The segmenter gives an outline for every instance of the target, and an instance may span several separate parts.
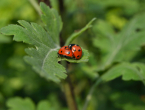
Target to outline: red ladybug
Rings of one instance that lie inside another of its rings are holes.
[[[82,50],[80,46],[75,44],[69,44],[69,46],[68,46],[72,51],[74,58],[78,60],[79,59],[82,57]]]
[[[58,54],[60,57],[73,58],[73,54],[71,50],[68,46],[64,46],[60,48],[58,52]]]

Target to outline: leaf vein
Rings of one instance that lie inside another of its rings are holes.
[[[60,48],[53,48],[55,49],[50,49],[52,50],[48,51],[42,63],[41,72],[39,73],[43,73],[42,72],[46,59],[52,51],[55,51]]]

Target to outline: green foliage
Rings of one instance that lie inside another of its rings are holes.
[[[120,61],[128,60],[128,53],[132,51],[138,51],[140,48],[144,43],[145,37],[143,37],[145,33],[144,30],[144,19],[145,15],[144,13],[136,16],[124,27],[122,31],[116,34],[115,33],[112,27],[108,24],[103,22],[104,21],[99,21],[99,24],[93,29],[96,29],[98,33],[99,30],[99,37],[94,40],[94,42],[95,46],[99,47],[103,53],[104,56],[102,58],[102,67],[105,68],[111,65],[113,62]],[[129,55],[129,60],[134,57],[134,56]],[[103,28],[104,27],[106,28]]]
[[[145,89],[143,84],[145,77],[144,71],[145,65],[145,51],[144,40],[145,42],[144,34],[145,14],[143,13],[145,10],[145,0],[123,0],[119,1],[113,0],[75,0],[77,1],[69,0],[64,0],[62,5],[59,0],[50,0],[51,9],[41,4],[42,15],[41,17],[42,23],[40,22],[39,15],[29,0],[25,0],[21,1],[17,0],[0,0],[0,28],[9,24],[16,24],[18,19],[22,19],[19,22],[21,26],[17,25],[9,25],[5,31],[4,34],[14,35],[14,40],[23,42],[25,43],[17,42],[11,42],[11,36],[0,35],[0,110],[7,110],[22,109],[20,108],[16,108],[22,106],[37,110],[60,110],[68,110],[67,102],[66,102],[65,97],[59,85],[49,82],[35,73],[35,71],[39,73],[41,64],[39,61],[39,57],[42,62],[48,51],[52,49],[56,49],[55,51],[51,51],[50,56],[47,58],[54,62],[47,60],[45,64],[45,69],[48,73],[41,75],[50,81],[53,76],[56,83],[67,76],[65,74],[65,68],[57,62],[63,60],[73,63],[68,64],[66,69],[69,74],[74,89],[74,93],[79,110],[83,108],[85,100],[84,100],[89,90],[93,93],[89,95],[88,109],[95,110],[145,110]],[[57,57],[57,52],[60,47],[59,45],[60,41],[66,45],[70,43],[75,43],[79,45],[83,48],[83,55],[81,59],[77,60],[62,58],[63,59]],[[97,22],[93,27],[93,32],[90,28],[91,24],[87,25],[88,21],[96,16]],[[62,78],[61,74],[53,74],[52,71],[60,70],[59,66],[64,69],[63,78]],[[33,71],[30,65],[24,62],[23,58],[26,54],[27,51],[28,56],[25,57],[25,60],[32,65],[35,70]],[[60,17],[54,9],[55,9],[62,15],[62,22]],[[19,97],[29,96],[31,98],[21,98]],[[54,67],[56,63],[58,64],[58,67]],[[86,30],[87,30],[84,34],[80,34]],[[26,44],[30,44],[28,49]],[[39,0],[31,0],[35,2]],[[29,22],[37,22],[35,23],[27,23]],[[95,87],[100,84],[101,83],[101,86]],[[12,99],[15,96],[20,96]],[[40,45],[37,41],[42,43]],[[45,45],[46,45],[50,48],[48,49]],[[37,7],[38,10],[41,7]],[[18,102],[14,101],[18,99]],[[11,105],[8,105],[9,101]],[[15,106],[19,104],[21,106]],[[59,6],[64,6],[64,8]],[[53,65],[48,65],[50,63]],[[51,69],[51,71],[47,71]],[[87,63],[80,63],[85,62]]]
[[[145,86],[145,65],[140,63],[135,63],[129,64],[131,63],[121,63],[115,66],[110,69],[105,73],[104,74],[102,77],[103,80],[108,81],[112,80],[120,76],[122,76],[122,79],[127,81],[130,80],[136,80],[136,81],[138,80],[143,82]]]
[[[0,28],[6,25],[15,19],[24,19],[31,20],[35,20],[37,16],[34,9],[31,6],[27,0],[20,1],[18,0],[12,0],[14,1],[8,0],[1,0],[0,3],[0,11],[1,15],[0,20]],[[1,35],[0,36],[0,43],[10,43],[11,41],[10,37],[5,36]]]
[[[0,11],[1,15],[0,20],[0,29],[3,26],[8,25],[6,24],[11,23],[12,20],[17,19],[23,19],[32,20],[32,21],[36,19],[39,16],[37,15],[36,15],[35,11],[31,5],[30,6],[29,1],[25,0],[21,1],[17,0],[10,1],[12,0],[1,0],[0,3]]]
[[[45,28],[47,32],[52,39],[53,39],[53,43],[50,45],[56,45],[57,48],[59,44],[59,34],[62,28],[62,23],[61,19],[56,10],[52,9],[51,9],[42,2],[40,5],[41,11],[42,9],[43,15],[41,17],[42,20],[45,25]],[[52,42],[52,40],[49,41]]]
[[[95,1],[103,7],[103,8],[110,7],[114,7],[123,8],[123,10],[125,13],[125,14],[129,15],[134,13],[138,11],[139,7],[139,4],[137,0],[131,1],[133,0],[123,0],[119,1],[109,0],[100,1],[102,0],[97,0]]]
[[[10,108],[7,110],[48,110],[49,109],[54,110],[54,109],[51,105],[47,100],[40,101],[37,106],[37,108],[35,105],[33,101],[29,98],[25,98],[23,99],[19,97],[13,97],[15,98],[10,98],[7,102],[7,106]],[[38,109],[35,109],[36,108]]]
[[[91,25],[92,23],[96,18],[93,18],[86,26],[77,32],[74,32],[67,40],[65,44],[65,45],[69,45],[72,41],[82,33],[93,26]]]
[[[16,98],[12,98],[8,100],[7,105],[10,109],[8,110],[35,110],[35,106],[31,99],[29,98],[27,98],[23,99],[19,97],[14,97]]]
[[[143,110],[145,107],[144,103],[142,101],[136,94],[129,92],[125,92],[119,93],[121,92],[114,92],[116,93],[112,93],[110,96],[110,100],[113,102],[114,106],[123,110],[130,110],[128,109],[135,110]]]
[[[2,35],[0,35],[0,43],[9,43],[11,41],[10,38]]]
[[[47,110],[51,108],[51,107],[50,103],[47,101],[43,101],[39,102],[39,103],[37,107],[37,110]],[[51,110],[52,110],[53,109],[51,109]]]
[[[39,74],[47,79],[50,79],[56,82],[57,82],[61,81],[58,79],[60,78],[64,79],[66,76],[65,72],[65,68],[57,62],[57,52],[59,48],[58,44],[59,38],[59,32],[61,28],[61,24],[60,18],[56,12],[54,14],[54,10],[52,10],[49,8],[43,3],[41,3],[41,8],[44,14],[43,16],[42,14],[42,19],[45,25],[45,29],[48,31],[46,32],[43,27],[35,23],[33,23],[29,24],[29,23],[23,20],[19,21],[19,22],[23,27],[16,25],[10,25],[1,29],[1,31],[3,34],[10,35],[15,35],[14,38],[14,40],[18,41],[22,41],[29,44],[35,45],[36,48],[32,48],[26,49],[26,53],[31,56],[26,56],[25,59],[26,61],[32,65],[33,65],[34,70],[38,72]],[[47,18],[49,18],[51,22],[48,22]],[[52,60],[53,58],[53,62]]]
[[[66,73],[65,69],[62,65],[58,64],[57,56],[57,52],[60,47],[59,46],[59,34],[62,28],[62,22],[60,17],[57,12],[53,9],[51,9],[43,3],[42,4],[41,2],[40,7],[43,13],[41,17],[44,24],[45,24],[44,28],[41,26],[35,23],[33,23],[29,24],[29,23],[23,20],[18,21],[21,26],[15,25],[10,25],[1,29],[1,32],[6,35],[14,35],[14,39],[12,40],[18,41],[22,41],[25,43],[31,44],[35,46],[37,48],[30,48],[26,49],[26,53],[31,56],[26,56],[25,59],[28,63],[32,65],[35,71],[41,75],[41,76],[51,80],[55,82],[60,82],[60,79],[62,79],[66,78]],[[81,59],[80,60],[66,59],[65,58],[62,60],[67,60],[67,61],[75,63],[84,62],[88,61],[88,53],[84,48],[83,50],[83,55]],[[81,31],[74,34],[69,38],[67,42],[68,44],[76,37],[87,29],[91,27],[91,23],[95,20],[94,19],[88,23],[85,28],[84,27]],[[46,28],[46,32],[45,30]]]
[[[67,40],[65,44],[65,45],[69,45],[72,41],[85,31],[93,26],[91,25],[96,18],[93,18],[86,26],[77,32],[74,32]],[[89,55],[88,51],[84,49],[82,49],[83,54],[82,55],[81,59],[77,60],[72,59],[60,58],[58,59],[59,61],[64,60],[68,61],[72,63],[77,63],[86,62],[90,59],[88,59]]]
[[[145,33],[145,29],[144,24],[145,24],[144,19],[145,15],[144,13],[142,14],[136,15],[131,21],[127,23],[125,27],[123,28],[121,32],[117,33],[114,31],[112,26],[106,22],[100,20],[99,22],[98,20],[98,26],[97,23],[95,28],[94,26],[94,31],[98,30],[97,31],[98,36],[96,38],[93,42],[95,46],[100,48],[102,53],[103,53],[102,60],[101,64],[99,69],[104,70],[110,67],[112,69],[110,69],[102,76],[103,80],[108,81],[112,80],[122,75],[122,79],[125,80],[139,80],[143,82],[145,85],[145,77],[144,64],[136,63],[132,64],[128,63],[121,63],[115,66],[113,66],[111,67],[112,64],[116,62],[128,62],[135,56],[136,52],[138,52],[143,44],[145,43],[145,36],[144,38]]]

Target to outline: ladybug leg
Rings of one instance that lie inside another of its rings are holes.
[[[59,58],[59,54],[57,52],[57,54]]]
[[[61,62],[62,61],[58,61],[59,65]]]
[[[64,55],[64,58],[66,58],[68,57]]]
[[[74,55],[73,58],[74,59],[76,59]]]
[[[60,55],[58,53],[58,57],[56,58],[61,58],[62,59]],[[57,62],[60,64],[61,62],[61,60]]]
[[[61,60],[57,62],[60,64],[62,60],[62,57],[60,57],[61,59]]]

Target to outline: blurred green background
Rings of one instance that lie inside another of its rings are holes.
[[[85,0],[62,0],[63,6],[59,0],[50,0],[51,6],[57,10],[61,14],[63,22],[63,29],[61,33],[61,39],[62,45],[69,35],[75,31],[77,31],[86,25],[92,18],[96,17],[97,19],[95,24],[93,28],[88,30],[79,37],[72,42],[78,44],[89,51],[90,55],[88,63],[70,64],[69,68],[70,74],[74,88],[77,103],[80,109],[81,109],[84,103],[87,94],[91,86],[94,82],[98,76],[96,71],[97,65],[100,61],[101,54],[100,50],[93,42],[96,38],[97,26],[101,21],[109,24],[113,28],[116,33],[121,31],[124,26],[133,16],[145,11],[145,0]],[[51,110],[68,110],[68,109],[64,93],[62,91],[60,85],[57,84],[51,81],[47,81],[32,70],[31,66],[24,62],[23,57],[26,54],[24,50],[28,45],[19,42],[12,41],[12,36],[4,36],[0,33],[0,110],[8,110],[6,101],[10,98],[18,96],[23,98],[30,97],[36,105],[42,100],[47,100],[51,106]],[[89,105],[88,110],[145,110],[145,88],[141,81],[122,81],[120,77],[110,82],[101,84],[95,91],[92,99]],[[18,24],[17,21],[22,19],[31,22],[35,22],[41,24],[40,18],[36,10],[28,0],[0,0],[0,28],[9,24]],[[145,49],[140,49],[132,60],[145,63]]]

